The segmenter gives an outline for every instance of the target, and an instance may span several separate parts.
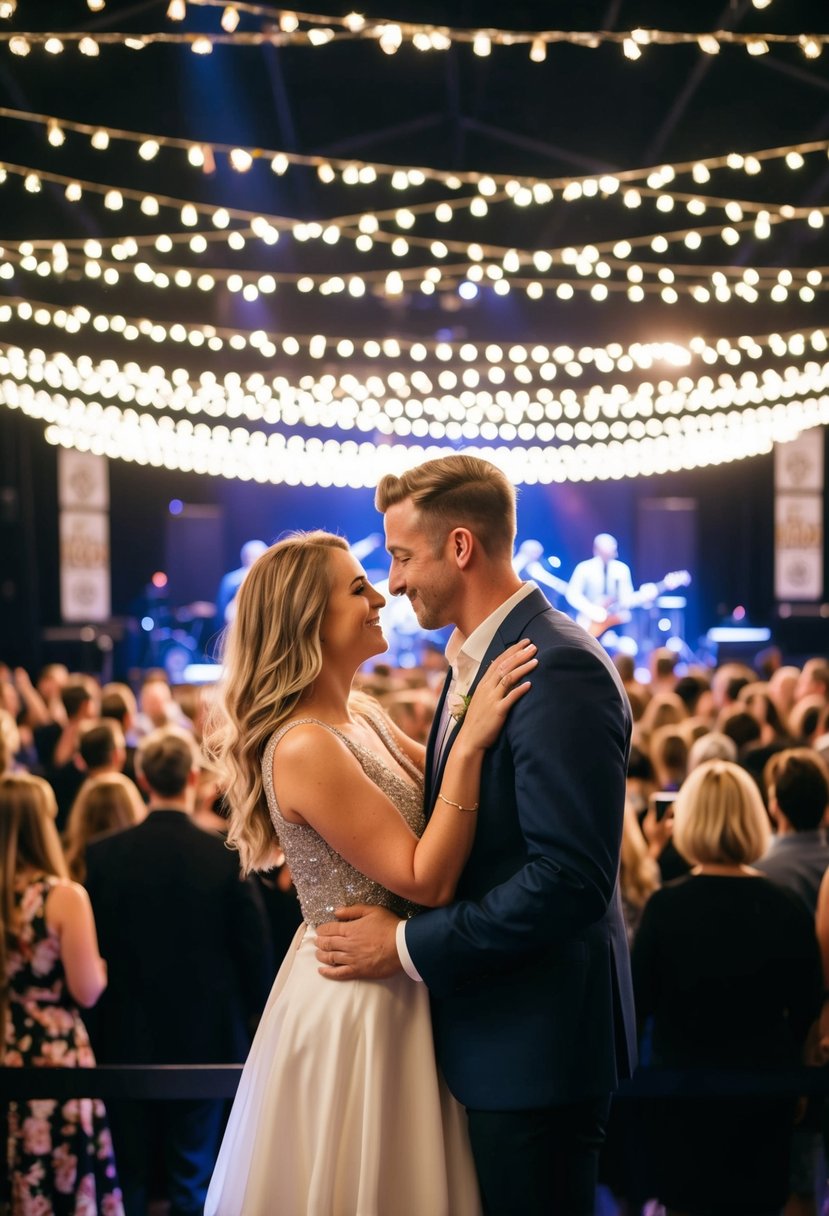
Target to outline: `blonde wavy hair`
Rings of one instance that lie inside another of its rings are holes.
[[[275,862],[276,837],[267,806],[260,763],[269,738],[294,711],[303,693],[313,684],[322,667],[320,628],[330,594],[330,550],[349,548],[344,538],[320,530],[293,534],[272,546],[251,566],[236,596],[236,614],[225,634],[221,651],[224,672],[204,735],[204,750],[219,772],[230,805],[228,844],[239,852],[242,872],[271,868]]]

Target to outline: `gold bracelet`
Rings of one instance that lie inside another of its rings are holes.
[[[467,807],[448,798],[441,793],[436,796],[449,805],[455,807],[460,811],[465,812],[476,812],[479,808],[479,804],[477,801],[473,806]]]

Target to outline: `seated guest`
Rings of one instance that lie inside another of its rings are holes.
[[[4,1046],[0,1059],[3,1067],[93,1067],[95,1060],[78,1006],[93,1006],[107,983],[106,965],[99,953],[95,925],[86,892],[69,878],[55,827],[55,797],[45,780],[26,774],[0,776],[0,1017]],[[123,1210],[103,1103],[89,1097],[59,1101],[49,1098],[8,1103],[4,1140],[4,1169],[0,1175],[0,1211],[13,1214],[94,1213],[122,1216]]]
[[[800,902],[751,866],[767,850],[769,824],[756,784],[740,767],[721,760],[700,765],[688,776],[674,803],[674,844],[694,868],[689,875],[653,893],[644,908],[632,955],[637,1009],[641,1020],[651,1019],[653,1065],[671,1069],[785,1069],[797,1066],[808,1031],[820,1007],[821,973],[813,920]],[[659,1100],[647,1106],[645,1150],[653,1168],[653,1191],[667,1209],[692,1216],[778,1216],[789,1192],[789,1149],[795,1109],[793,1097]]]
[[[261,901],[252,882],[240,880],[238,859],[219,837],[192,824],[200,756],[190,733],[166,726],[143,738],[136,756],[139,777],[149,793],[149,812],[144,822],[100,838],[87,847],[87,883],[109,966],[109,987],[92,1029],[99,1062],[136,1064],[229,1063],[243,1061],[273,975],[270,938]],[[128,1216],[146,1214],[155,1148],[161,1146],[171,1209],[175,1214],[201,1213],[219,1142],[225,1104],[211,1100],[179,1100],[172,1102],[111,1103],[112,1128]]]
[[[86,875],[85,852],[90,841],[108,832],[134,825],[142,821],[146,815],[146,807],[135,784],[122,773],[112,772],[89,778],[83,784],[70,811],[64,836],[65,856],[72,878],[82,883]]]
[[[817,754],[806,747],[780,751],[768,761],[764,772],[769,812],[776,832],[763,856],[756,863],[756,868],[800,898],[814,917],[821,881],[829,865],[829,842],[823,825],[829,801],[829,770]]]

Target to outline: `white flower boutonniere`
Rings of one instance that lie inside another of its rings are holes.
[[[463,720],[472,697],[472,693],[462,694],[457,692],[453,692],[448,695],[447,707],[450,717],[460,724]]]

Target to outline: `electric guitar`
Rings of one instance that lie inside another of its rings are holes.
[[[690,585],[692,575],[686,570],[678,570],[669,573],[657,583],[645,583],[622,605],[618,600],[608,599],[604,602],[597,602],[592,606],[605,610],[606,616],[601,620],[595,620],[586,613],[578,613],[577,620],[593,637],[600,638],[603,634],[617,625],[629,621],[629,610],[652,601],[664,592]]]

